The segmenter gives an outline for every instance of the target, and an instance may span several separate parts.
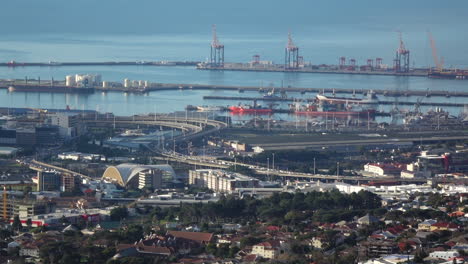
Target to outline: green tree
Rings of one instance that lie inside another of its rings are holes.
[[[112,209],[110,213],[110,217],[112,221],[119,221],[127,217],[128,213],[128,211],[126,207],[117,207],[113,209]]]
[[[29,229],[32,227],[32,222],[31,218],[28,218],[26,223]]]
[[[12,226],[13,230],[17,230],[18,231],[22,229],[22,224],[20,219],[18,215],[17,214],[14,218],[14,220]]]

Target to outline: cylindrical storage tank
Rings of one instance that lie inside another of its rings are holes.
[[[76,85],[76,81],[74,80],[76,80],[75,76],[71,75],[67,75],[66,78],[66,86],[74,86]]]
[[[149,87],[149,81],[145,81],[144,84],[145,87]]]
[[[132,87],[138,87],[138,81],[134,80],[133,82],[132,80]]]
[[[102,81],[102,87],[104,88],[108,88],[108,82],[106,81]]]
[[[128,79],[124,79],[124,86],[125,88],[129,88],[131,85],[130,84],[130,80]]]
[[[143,87],[144,86],[144,82],[145,81],[141,80],[139,82],[139,87]]]

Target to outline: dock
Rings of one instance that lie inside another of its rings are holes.
[[[139,86],[125,87],[122,82],[107,82],[104,88],[103,83],[88,87],[94,89],[94,91],[113,91],[129,93],[146,93],[154,91],[173,90],[225,90],[242,92],[245,91],[254,91],[264,93],[274,88],[279,93],[298,92],[302,94],[308,93],[333,94],[347,94],[366,95],[369,91],[369,89],[332,88],[316,87],[303,88],[299,87],[270,87],[248,86],[226,85],[192,84],[155,83],[150,83],[146,86]],[[410,96],[427,97],[468,97],[468,92],[462,91],[426,90],[405,90],[401,91],[389,89],[376,89],[372,91],[378,95],[393,97],[406,97]],[[28,79],[0,79],[0,89],[4,89],[20,87],[22,92],[40,92],[40,87],[61,87],[65,86],[65,81],[60,81]],[[70,92],[81,92],[77,89],[70,90]],[[53,88],[46,91],[48,92],[54,92]]]
[[[408,72],[396,72],[392,69],[367,69],[362,70],[357,67],[353,70],[347,69],[341,69],[335,65],[310,65],[298,68],[291,69],[285,68],[283,64],[268,64],[264,65],[262,64],[240,63],[224,63],[224,66],[215,66],[208,64],[201,64],[197,65],[197,69],[201,70],[224,71],[240,71],[263,72],[280,72],[303,73],[337,74],[366,75],[395,76],[428,77],[429,69],[425,68],[420,68],[412,69]]]
[[[0,63],[0,67],[44,67],[75,66],[196,66],[201,62],[195,61],[122,61],[92,62],[20,62],[10,61],[12,62]]]

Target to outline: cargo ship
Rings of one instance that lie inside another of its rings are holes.
[[[451,70],[445,71],[435,70],[431,70],[430,72],[429,70],[428,76],[429,78],[442,79],[453,79],[464,80],[468,80],[468,70]]]
[[[302,105],[299,103],[292,104],[290,107],[294,114],[300,115],[321,116],[350,117],[348,116],[357,117],[374,117],[376,113],[376,110],[371,108],[365,108],[359,105],[353,105],[337,104],[329,103],[319,102],[310,104]]]
[[[232,112],[230,113],[239,114],[270,114],[274,111],[270,108],[263,107],[259,105],[257,105],[254,101],[254,105],[247,105],[231,106],[227,108]]]
[[[66,86],[60,85],[56,86],[44,85],[23,85],[25,84],[17,85],[16,84],[8,87],[8,91],[11,92],[47,92],[52,93],[50,92],[57,93],[93,93],[95,88],[85,87]]]
[[[348,97],[344,97],[328,96],[321,94],[317,94],[316,96],[316,100],[320,102],[320,101],[327,102],[333,104],[348,104],[346,105],[353,104],[374,104],[378,103],[378,99],[374,91],[369,91],[366,97],[364,98],[355,98],[354,96],[350,98]]]

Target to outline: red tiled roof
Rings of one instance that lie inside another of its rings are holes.
[[[137,251],[143,253],[158,254],[165,255],[169,255],[172,253],[170,249],[166,247],[152,246],[146,246],[142,244],[140,244],[136,246]]]
[[[211,241],[213,237],[213,234],[211,233],[196,232],[176,231],[168,231],[167,234],[171,235],[177,238],[181,238],[196,241],[202,243],[207,243]]]
[[[271,225],[266,228],[268,231],[279,231],[280,229],[280,227]]]
[[[453,223],[441,222],[437,222],[439,223],[432,224],[432,226],[438,227],[453,228],[458,228],[459,226]]]

